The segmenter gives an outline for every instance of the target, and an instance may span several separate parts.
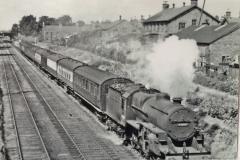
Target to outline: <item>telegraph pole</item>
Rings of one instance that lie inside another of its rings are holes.
[[[201,13],[199,22],[198,26],[200,26],[203,12],[205,6],[206,0],[204,0],[204,1]]]

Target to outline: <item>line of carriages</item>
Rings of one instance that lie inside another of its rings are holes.
[[[97,112],[101,114],[101,118],[107,118],[102,116],[107,114],[109,116],[114,120],[121,124],[118,114],[123,113],[122,108],[111,108],[114,106],[107,105],[107,98],[109,90],[112,85],[121,84],[127,84],[125,83],[133,84],[133,82],[129,79],[115,75],[109,72],[101,70],[93,66],[91,66],[85,63],[60,54],[52,51],[48,49],[40,47],[25,41],[22,41],[20,47],[24,54],[49,75],[52,79],[56,80],[59,85],[67,89],[67,93],[80,96],[84,100],[92,106]],[[123,126],[126,125],[122,123]]]

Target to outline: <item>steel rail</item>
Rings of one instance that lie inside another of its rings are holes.
[[[23,160],[22,148],[21,147],[20,139],[17,127],[16,117],[15,116],[15,112],[13,108],[13,105],[10,91],[8,83],[7,75],[6,71],[5,62],[3,62],[4,74],[4,76],[5,78],[7,91],[8,99],[10,106],[11,113],[13,118],[12,117],[14,127],[16,134],[16,140],[18,152],[19,160]],[[5,59],[5,57],[2,58]]]
[[[46,146],[44,142],[40,132],[37,125],[31,110],[29,106],[28,102],[24,93],[23,90],[22,86],[21,86],[19,81],[20,81],[11,63],[10,65],[11,69],[14,76],[16,80],[18,86],[20,90],[20,92],[24,100],[25,104],[26,107],[29,112],[31,118],[34,125],[35,129],[36,130],[41,142],[43,148],[48,160],[52,160],[51,159],[48,152],[46,148]],[[9,56],[9,61],[11,61],[10,58]],[[6,73],[6,68],[5,71]],[[23,158],[23,153],[22,156]],[[24,160],[24,158],[22,159]]]

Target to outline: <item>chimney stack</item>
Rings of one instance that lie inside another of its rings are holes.
[[[199,6],[198,5],[198,0],[191,0],[191,5]]]
[[[174,103],[182,104],[182,100],[184,100],[180,97],[173,97],[172,100]]]
[[[183,7],[187,6],[186,5],[185,1],[184,3],[183,1]]]
[[[226,18],[229,19],[231,18],[231,12],[232,11],[228,10],[226,12]]]
[[[175,3],[174,4],[173,2],[172,7],[175,8]]]
[[[122,20],[122,16],[120,14],[119,18],[120,22]]]
[[[170,8],[169,7],[169,5],[167,1],[164,1],[163,5],[161,6],[163,6],[163,10]]]

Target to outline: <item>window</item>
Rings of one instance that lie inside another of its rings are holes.
[[[205,19],[205,23],[209,25],[209,19]]]
[[[192,25],[195,26],[197,25],[197,20],[196,19],[192,19]]]
[[[180,22],[179,25],[179,30],[186,28],[185,27],[185,23],[184,22]]]

